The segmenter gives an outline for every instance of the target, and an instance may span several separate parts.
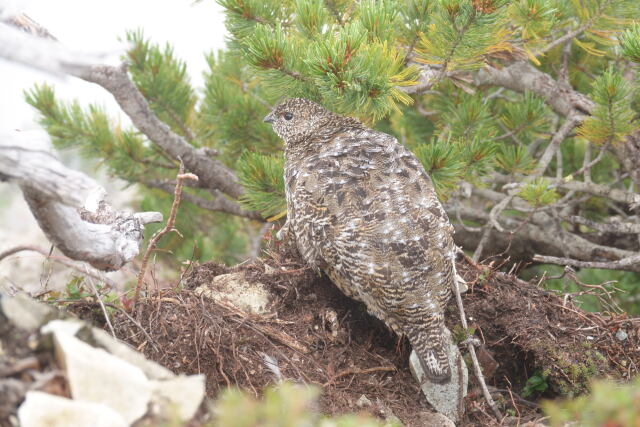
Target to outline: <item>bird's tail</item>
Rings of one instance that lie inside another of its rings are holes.
[[[408,331],[408,337],[411,344],[419,359],[423,370],[427,378],[432,382],[440,384],[447,384],[451,379],[451,368],[449,362],[448,351],[449,343],[445,342],[443,328],[444,328],[442,316],[432,316],[426,323],[421,325],[414,330]]]

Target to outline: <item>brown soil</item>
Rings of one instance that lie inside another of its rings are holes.
[[[118,311],[115,315],[114,324],[118,336],[144,352],[146,356],[177,372],[206,374],[208,395],[213,399],[222,388],[236,385],[258,396],[263,387],[276,383],[278,379],[265,363],[265,355],[276,360],[283,379],[315,385],[323,390],[319,409],[326,414],[365,411],[384,417],[394,414],[407,426],[421,425],[419,413],[430,410],[408,368],[409,345],[389,331],[383,323],[367,314],[364,306],[346,297],[325,278],[319,277],[305,267],[294,254],[279,251],[259,260],[231,268],[212,263],[197,266],[184,276],[180,290],[167,290],[140,302],[139,322],[146,334]],[[464,301],[470,324],[484,344],[479,351],[489,386],[495,391],[494,397],[503,410],[517,416],[504,419],[504,424],[533,420],[540,417],[535,404],[519,397],[527,379],[537,370],[545,375],[549,386],[545,392],[528,398],[567,396],[583,393],[593,377],[628,378],[636,374],[640,359],[637,325],[629,319],[605,317],[585,312],[534,285],[461,259],[457,268],[470,286]],[[249,315],[225,303],[218,303],[193,293],[195,287],[210,283],[216,275],[241,271],[249,281],[261,282],[274,296],[268,316]],[[495,423],[472,378],[464,425],[490,425]],[[453,301],[447,312],[447,321],[455,336],[460,333],[458,312]],[[619,327],[624,327],[630,336],[623,342],[616,340],[615,333]],[[360,409],[356,403],[363,394],[374,404]]]

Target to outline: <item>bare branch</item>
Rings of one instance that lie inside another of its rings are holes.
[[[599,152],[595,159],[591,160],[591,144],[587,144],[586,148],[583,162],[583,166],[578,170],[574,172],[568,177],[572,178],[579,175],[584,173],[584,178],[585,182],[590,183],[591,181],[590,171],[592,167],[596,164],[601,161],[609,146],[609,143],[607,143],[601,147]]]
[[[57,40],[47,29],[43,27],[28,16],[24,14],[20,14],[22,15],[9,16],[2,21],[29,34],[35,35],[41,38],[46,39],[57,41]],[[2,12],[0,9],[0,14]]]
[[[485,85],[498,86],[522,93],[526,91],[532,92],[544,99],[547,104],[557,113],[563,116],[568,116],[575,111],[588,115],[595,105],[588,97],[557,81],[549,75],[537,69],[527,62],[519,61],[501,69],[487,66],[476,73],[474,83],[479,86]]]
[[[63,75],[85,67],[98,64],[104,61],[105,55],[94,55],[70,50],[61,45],[54,40],[35,37],[22,30],[12,27],[19,17],[12,17],[7,20],[11,25],[0,22],[0,57],[9,61],[18,63],[47,72],[58,75]]]
[[[623,234],[640,234],[640,224],[624,222],[614,222],[600,223],[578,216],[567,216],[562,218],[573,224],[578,224],[588,226],[588,227],[601,232]]]
[[[423,93],[431,89],[438,81],[441,78],[442,70],[434,66],[420,65],[420,72],[417,84],[410,86],[404,86],[398,87],[398,89],[408,94],[416,94]]]
[[[510,247],[510,255],[520,254],[527,259],[536,252],[542,252],[556,256],[567,256],[584,260],[593,260],[595,256],[600,259],[621,259],[633,256],[638,252],[598,244],[590,241],[576,234],[568,232],[561,227],[548,215],[538,211],[525,220],[521,220],[516,217],[509,217],[505,216],[501,218],[503,226],[508,229],[517,230],[517,234],[508,233],[492,232],[488,239],[493,249],[500,249],[498,253],[503,251],[505,247]],[[471,250],[475,249],[480,239],[479,233],[470,232],[454,224],[456,231],[454,237],[457,243]],[[465,219],[482,223],[487,223],[490,219],[490,213],[470,206],[461,205],[457,207],[461,216]],[[456,214],[450,210],[454,207],[446,205],[446,209],[451,218]]]
[[[89,178],[83,173],[69,169],[61,163],[49,149],[49,145],[41,133],[23,132],[0,133],[0,172],[11,180],[20,185],[36,186],[41,195],[57,202],[72,206],[82,206],[91,192],[100,187],[97,183]]]
[[[615,293],[624,293],[625,291],[615,286],[611,286],[611,290],[604,287],[606,286],[613,285],[618,282],[614,281],[608,281],[595,285],[588,284],[581,281],[573,268],[567,265],[564,269],[562,274],[555,276],[551,276],[547,277],[543,276],[539,283],[545,280],[556,279],[560,279],[566,276],[574,283],[583,289],[581,291],[568,293],[560,290],[550,290],[560,294],[563,299],[563,307],[567,301],[578,296],[589,295],[596,297],[603,308],[615,313],[622,313],[623,311],[614,299]]]
[[[627,204],[631,209],[635,209],[640,206],[640,194],[630,192],[591,182],[586,182],[574,180],[562,180],[551,181],[558,188],[568,190],[582,192],[604,197],[614,201]]]
[[[482,390],[485,399],[499,422],[502,422],[503,417],[487,388],[485,380],[475,351],[473,339],[467,339],[466,342],[467,348],[471,357],[475,375]],[[453,290],[455,295],[456,301],[459,311],[462,327],[464,331],[468,331],[468,325],[459,287],[458,279],[456,278],[457,274],[454,274],[454,281],[455,285]]]
[[[542,176],[554,156],[558,150],[561,144],[575,127],[580,123],[580,119],[575,114],[570,114],[554,135],[539,160],[535,170],[532,176]]]
[[[113,337],[117,339],[115,331],[111,322],[110,317],[106,309],[102,298],[94,284],[92,279],[90,277],[88,281],[91,289],[102,311],[107,324]]]
[[[174,132],[154,114],[146,100],[129,77],[126,64],[117,67],[105,65],[98,65],[101,57],[81,55],[70,51],[54,41],[43,39],[7,25],[0,23],[0,57],[57,74],[67,73],[101,86],[111,93],[124,112],[129,116],[135,126],[153,142],[176,160],[181,159],[189,170],[195,173],[210,189],[217,189],[234,198],[240,197],[244,191],[233,171],[217,160],[205,155]],[[39,35],[36,30],[22,29]]]
[[[533,260],[537,262],[544,263],[561,265],[584,268],[606,269],[615,270],[625,270],[640,273],[640,254],[638,254],[614,261],[603,262],[595,261],[584,261],[568,258],[562,258],[550,256],[544,256],[538,254],[534,256]]]
[[[613,188],[609,186],[595,183],[569,179],[566,178],[559,180],[555,178],[549,178],[551,185],[557,188],[569,191],[573,191],[586,193],[607,198],[613,201],[626,204],[633,210],[640,205],[640,194],[635,193]],[[513,178],[506,175],[502,175],[498,173],[493,173],[490,178],[491,181],[505,184],[513,182]]]

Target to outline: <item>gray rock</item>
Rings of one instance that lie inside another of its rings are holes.
[[[188,421],[193,417],[201,404],[205,395],[205,379],[204,375],[195,375],[191,376],[176,376],[171,379],[167,379],[159,381],[152,381],[153,392],[152,399],[158,406],[163,408],[163,412],[170,416],[176,416],[182,421]]]
[[[125,427],[129,424],[116,412],[106,405],[89,402],[77,401],[37,391],[27,392],[26,398],[18,410],[19,425],[23,427],[72,427],[79,426],[106,427]]]
[[[243,272],[216,276],[213,280],[211,284],[201,286],[195,289],[194,293],[218,301],[223,300],[248,313],[257,314],[263,314],[267,312],[267,306],[270,300],[270,295],[262,283],[253,283],[246,280]]]
[[[449,350],[449,362],[452,369],[452,374],[451,381],[446,384],[435,384],[426,379],[418,358],[413,350],[410,356],[410,368],[414,377],[419,383],[424,394],[431,405],[439,412],[455,422],[459,421],[462,415],[459,410],[460,404],[460,385],[462,385],[462,397],[467,396],[468,378],[468,370],[456,344],[452,341],[450,332],[445,328],[445,339],[450,343]],[[461,369],[458,369],[459,362]]]
[[[628,338],[628,334],[627,333],[624,329],[620,328],[616,333],[616,338],[620,341],[624,341]]]
[[[358,408],[371,407],[372,405],[372,403],[368,397],[367,399],[367,396],[363,394],[356,402],[356,406],[360,407]]]
[[[25,395],[29,388],[29,384],[23,381],[13,378],[0,378],[0,420],[7,414],[14,412],[19,403],[24,399]]]
[[[51,307],[34,300],[26,294],[20,293],[12,297],[4,293],[0,293],[0,310],[14,326],[25,331],[34,332],[47,322],[57,316],[57,311]]]
[[[141,369],[100,349],[92,347],[74,336],[78,329],[78,322],[57,320],[45,325],[42,332],[49,332],[53,334],[56,356],[65,370],[71,393],[74,400],[101,404],[107,406],[119,414],[126,423],[131,424],[147,413],[147,406],[151,399],[152,385]]]
[[[450,419],[440,413],[426,412],[422,412],[418,414],[418,418],[420,425],[432,427],[455,427],[455,423]]]

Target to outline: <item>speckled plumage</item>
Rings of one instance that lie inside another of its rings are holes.
[[[346,295],[363,302],[371,313],[382,320],[396,332],[407,336],[420,359],[424,371],[432,381],[440,383],[449,382],[451,373],[443,338],[444,308],[450,296],[455,277],[453,229],[434,191],[432,183],[419,161],[392,136],[368,128],[354,119],[337,115],[308,100],[293,97],[281,103],[265,118],[285,142],[285,180],[288,215],[284,230],[294,239],[303,258],[314,268],[325,272]]]

